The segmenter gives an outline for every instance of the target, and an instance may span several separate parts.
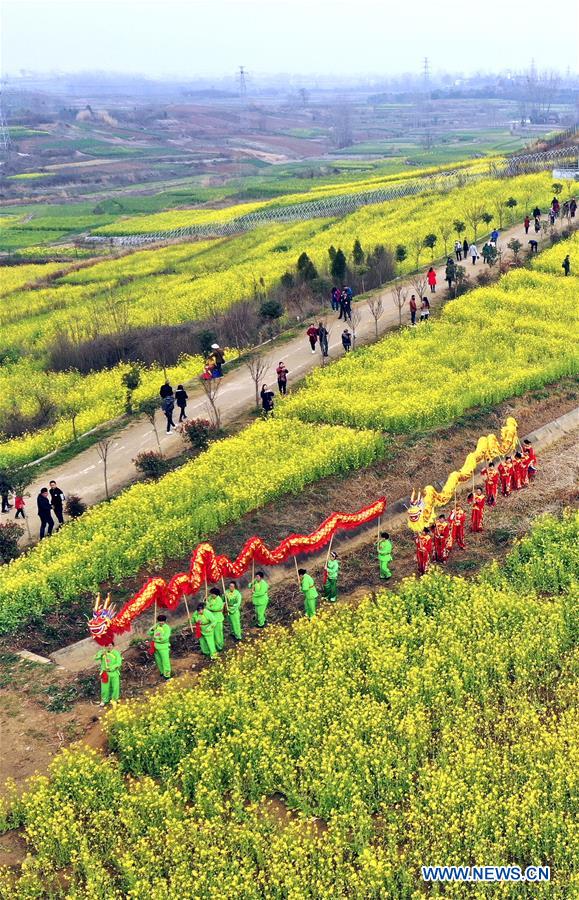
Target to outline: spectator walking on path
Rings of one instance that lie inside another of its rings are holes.
[[[173,395],[172,393],[163,398],[161,406],[167,421],[167,425],[166,432],[169,433],[173,430],[175,430],[175,424],[173,420],[173,413],[175,404]]]
[[[308,337],[311,349],[312,354],[315,354],[318,337],[318,330],[312,322],[308,328],[306,333]]]
[[[15,519],[19,518],[19,517],[23,519],[26,518],[25,513],[25,501],[23,496],[17,494],[15,497]]]
[[[66,498],[63,491],[57,486],[56,481],[51,480],[49,484],[49,492],[51,500],[51,504],[57,520],[59,529],[64,524],[63,505]]]
[[[528,234],[530,225],[530,219],[528,215],[526,215],[524,219],[524,223],[525,234]]]
[[[340,307],[340,311],[339,320],[343,317],[344,321],[351,320],[351,303],[352,297],[351,288],[345,287],[342,292],[341,297]]]
[[[448,289],[450,293],[452,288],[452,284],[456,278],[456,265],[452,257],[448,257],[446,266],[445,271],[445,279],[448,285]]]
[[[44,486],[38,495],[37,500],[38,515],[41,523],[40,530],[40,539],[44,538],[47,531],[49,536],[52,534],[54,526],[54,521],[51,514],[52,510],[48,489]]]
[[[454,249],[456,257],[456,261],[462,261],[462,257],[463,247],[462,243],[458,240],[456,240],[454,245]]]
[[[566,277],[570,275],[571,266],[570,262],[570,258],[569,254],[567,254],[564,259],[562,265],[563,270]]]
[[[416,326],[416,320],[417,304],[415,294],[412,294],[410,300],[409,305],[411,321],[411,326]]]
[[[323,322],[319,321],[317,331],[323,358],[324,357],[328,357],[328,337],[329,333]]]
[[[463,250],[463,257],[465,261],[466,261],[468,254],[469,248],[469,244],[465,236],[462,246]]]
[[[575,198],[573,197],[570,202],[569,206],[570,216],[572,218],[574,218],[576,213],[577,207],[577,203]]]
[[[540,231],[541,229],[541,224],[540,217],[535,217],[534,220],[534,230],[537,235]]]
[[[276,370],[278,388],[280,395],[286,395],[287,391],[287,377],[289,372],[283,361],[280,361]]]
[[[261,398],[263,411],[266,417],[270,417],[270,415],[273,415],[274,407],[274,392],[270,390],[266,384],[263,384],[260,394]]]
[[[217,343],[211,344],[211,346],[214,365],[212,373],[212,377],[216,378],[218,377],[222,377],[222,368],[225,362],[224,352]]]
[[[495,248],[498,244],[499,237],[500,233],[496,228],[492,231],[491,236],[491,241],[495,244]]]
[[[340,302],[341,292],[338,287],[334,286],[331,292],[331,307],[333,311],[338,311],[340,307]]]
[[[169,396],[173,394],[173,390],[171,385],[167,379],[161,387],[159,393],[161,399],[165,399],[168,395]]]
[[[427,273],[427,280],[431,291],[433,294],[436,290],[437,277],[435,269],[431,266]]]
[[[186,413],[186,407],[188,395],[184,388],[182,384],[179,384],[177,389],[175,393],[175,401],[180,410],[179,421],[180,422],[187,418]]]
[[[8,474],[4,471],[0,470],[0,484],[1,506],[1,513],[7,513],[12,507],[9,501],[9,498],[12,487],[10,483]]]
[[[423,297],[422,299],[420,317],[420,322],[428,321],[430,312],[430,305],[429,301],[427,297]]]
[[[538,253],[538,244],[537,240],[532,239],[527,242],[530,246],[530,252],[531,254]]]
[[[541,209],[537,206],[536,206],[532,214],[534,219],[540,219],[541,217]]]
[[[350,352],[351,348],[352,339],[351,338],[351,334],[347,327],[342,332],[341,338],[343,347],[346,353]]]
[[[479,257],[479,253],[475,243],[474,242],[470,245],[469,249],[469,253],[471,257],[472,263],[474,265],[476,265],[476,262]]]

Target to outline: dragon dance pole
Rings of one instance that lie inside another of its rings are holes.
[[[183,593],[183,597],[185,604],[188,620],[189,626],[192,634],[194,634],[194,631],[191,619],[191,616],[188,604],[187,595]]]
[[[296,572],[296,574],[298,586],[302,586],[300,584],[300,580],[298,568],[297,560],[295,556],[294,555],[294,560]]]
[[[227,602],[226,590],[223,575],[221,575],[221,578],[223,593],[224,600],[227,613],[229,614],[229,608]]]

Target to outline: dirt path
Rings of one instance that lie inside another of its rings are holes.
[[[67,462],[48,471],[30,486],[29,512],[34,543],[37,538],[38,521],[35,511],[35,499],[41,487],[47,486],[50,479],[55,479],[64,492],[79,494],[89,506],[104,500],[103,467],[95,445]],[[143,450],[157,450],[156,439],[149,422],[142,418],[130,423],[115,435],[108,456],[109,490],[114,494],[135,480],[136,473],[132,460]],[[272,343],[263,353],[268,369],[263,380],[276,389],[275,369],[281,359],[289,370],[289,386],[321,364],[320,352],[312,353],[305,332],[309,322],[305,322],[303,335],[280,344]],[[217,401],[224,425],[230,424],[253,407],[255,389],[247,368],[241,365],[223,378]],[[383,298],[385,311],[378,323],[379,335],[398,326],[398,311],[393,302],[391,288],[385,288],[373,293]],[[360,312],[361,321],[357,331],[357,344],[369,343],[375,340],[375,326],[367,304],[363,301],[353,306]],[[341,336],[344,324],[331,310],[327,317],[327,326],[330,332],[329,341],[330,359],[334,360],[343,355]],[[165,418],[159,410],[157,418],[162,450],[169,458],[183,451],[183,441],[179,434],[165,434]],[[207,417],[206,399],[197,383],[192,384],[187,411],[190,418]],[[443,304],[445,295],[444,265],[437,265],[438,290],[435,294],[427,293],[435,309]],[[522,224],[502,232],[498,247],[510,255],[505,246],[514,236],[526,246],[524,228]],[[468,260],[465,266],[470,276],[485,270],[480,259],[475,267]],[[407,307],[403,310],[403,322],[408,324],[409,314]],[[485,240],[479,240],[477,245],[480,250]],[[411,287],[410,279],[406,279],[404,283]]]

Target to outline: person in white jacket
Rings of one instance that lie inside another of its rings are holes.
[[[474,242],[470,245],[469,249],[469,253],[471,257],[472,261],[472,264],[475,265],[477,260],[479,257],[479,253],[475,243]]]

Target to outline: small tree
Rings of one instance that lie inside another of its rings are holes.
[[[248,356],[244,363],[249,372],[254,385],[255,393],[255,403],[256,409],[259,409],[260,403],[260,384],[262,383],[269,366],[268,362],[260,353],[255,353]]]
[[[402,264],[406,260],[407,256],[407,250],[406,246],[402,244],[397,244],[395,252],[395,259],[398,264]]]
[[[133,392],[141,385],[142,373],[141,368],[137,363],[133,363],[127,371],[122,375],[122,383],[126,390],[125,406],[125,410],[128,415],[131,415],[133,411],[132,404],[132,400]]]
[[[505,206],[509,209],[511,225],[514,221],[514,209],[518,206],[518,202],[515,197],[511,197],[507,199]]]
[[[492,214],[488,212],[484,212],[481,216],[481,221],[488,227],[494,218]],[[502,223],[501,222],[500,227],[502,227]]]
[[[426,276],[422,273],[417,273],[411,280],[411,284],[417,297],[421,300],[425,294],[427,285],[427,280]]]
[[[508,242],[507,246],[512,252],[514,260],[517,261],[519,257],[519,254],[523,246],[521,242],[518,239],[514,238]]]
[[[447,256],[448,254],[448,242],[452,233],[452,227],[446,223],[439,226],[439,232],[443,242],[444,246],[444,255]]]
[[[76,426],[76,420],[81,410],[82,406],[80,400],[70,395],[65,402],[60,407],[60,412],[63,418],[68,419],[71,424],[73,441],[78,442],[78,436]]]
[[[331,263],[330,269],[330,273],[333,279],[340,283],[344,283],[346,277],[347,263],[345,255],[341,249],[338,249]]]
[[[466,220],[473,230],[474,239],[475,243],[477,239],[478,227],[486,211],[482,203],[478,201],[471,201],[464,209],[464,213]]]
[[[65,506],[65,510],[68,516],[73,519],[79,518],[86,510],[87,506],[77,494],[69,494]]]
[[[259,309],[259,313],[262,318],[273,321],[279,318],[283,315],[284,309],[282,304],[278,299],[271,298],[262,302]]]
[[[384,310],[383,300],[381,296],[375,296],[368,298],[367,303],[370,313],[374,321],[375,329],[375,336],[378,340],[378,321],[383,316]]]
[[[457,264],[455,272],[455,296],[459,296],[469,289],[469,278],[465,267],[458,265]]]
[[[464,222],[460,220],[454,220],[453,224],[453,228],[456,233],[458,238],[465,232],[466,226]]]
[[[189,443],[192,448],[196,450],[204,450],[208,447],[211,436],[215,434],[215,430],[212,426],[209,420],[198,418],[199,419],[189,420],[182,425],[181,432],[184,440]]]
[[[159,436],[156,423],[156,414],[158,410],[158,404],[156,400],[152,399],[147,399],[142,401],[139,407],[139,412],[147,417],[152,427],[155,436],[159,451],[162,452]]]
[[[103,464],[103,472],[106,501],[110,500],[108,482],[108,457],[113,441],[107,438],[102,440],[97,443],[97,452]]]
[[[221,379],[209,379],[205,380],[201,379],[201,384],[207,400],[211,423],[215,429],[220,429],[221,425],[221,414],[216,402],[221,385]]]
[[[166,474],[170,467],[170,462],[163,457],[162,453],[152,450],[147,451],[143,451],[137,455],[133,461],[137,470],[148,479],[155,480]]]
[[[422,253],[424,249],[424,240],[418,237],[416,237],[411,240],[410,245],[413,252],[415,268],[418,268],[420,262],[420,258]]]
[[[353,245],[352,256],[353,262],[356,266],[360,266],[364,263],[365,259],[365,255],[359,240],[360,239],[356,238]]]
[[[551,187],[553,192],[556,197],[558,197],[558,195],[562,193],[563,189],[563,184],[558,182],[554,182]]]
[[[424,247],[431,250],[431,259],[434,260],[434,249],[436,245],[437,241],[437,236],[433,233],[428,233],[424,238],[423,243]]]
[[[398,311],[399,321],[399,326],[402,327],[402,313],[408,297],[408,291],[404,284],[398,282],[393,285],[392,292],[392,299]]]
[[[357,331],[359,326],[361,322],[361,314],[358,308],[353,308],[351,315],[352,337],[352,350],[355,350],[356,345]]]
[[[492,204],[494,211],[495,211],[499,226],[502,230],[504,223],[504,219],[506,208],[506,202],[501,199],[496,199]]]
[[[18,543],[25,531],[15,522],[8,522],[0,525],[0,564],[5,564],[17,558],[20,554],[20,549]]]
[[[330,263],[334,261],[337,252],[335,247],[333,245],[328,248],[328,253],[330,261]]]
[[[312,261],[309,257],[307,253],[303,252],[299,257],[297,263],[297,270],[299,278],[303,281],[310,281],[316,279],[318,275],[317,271]]]

